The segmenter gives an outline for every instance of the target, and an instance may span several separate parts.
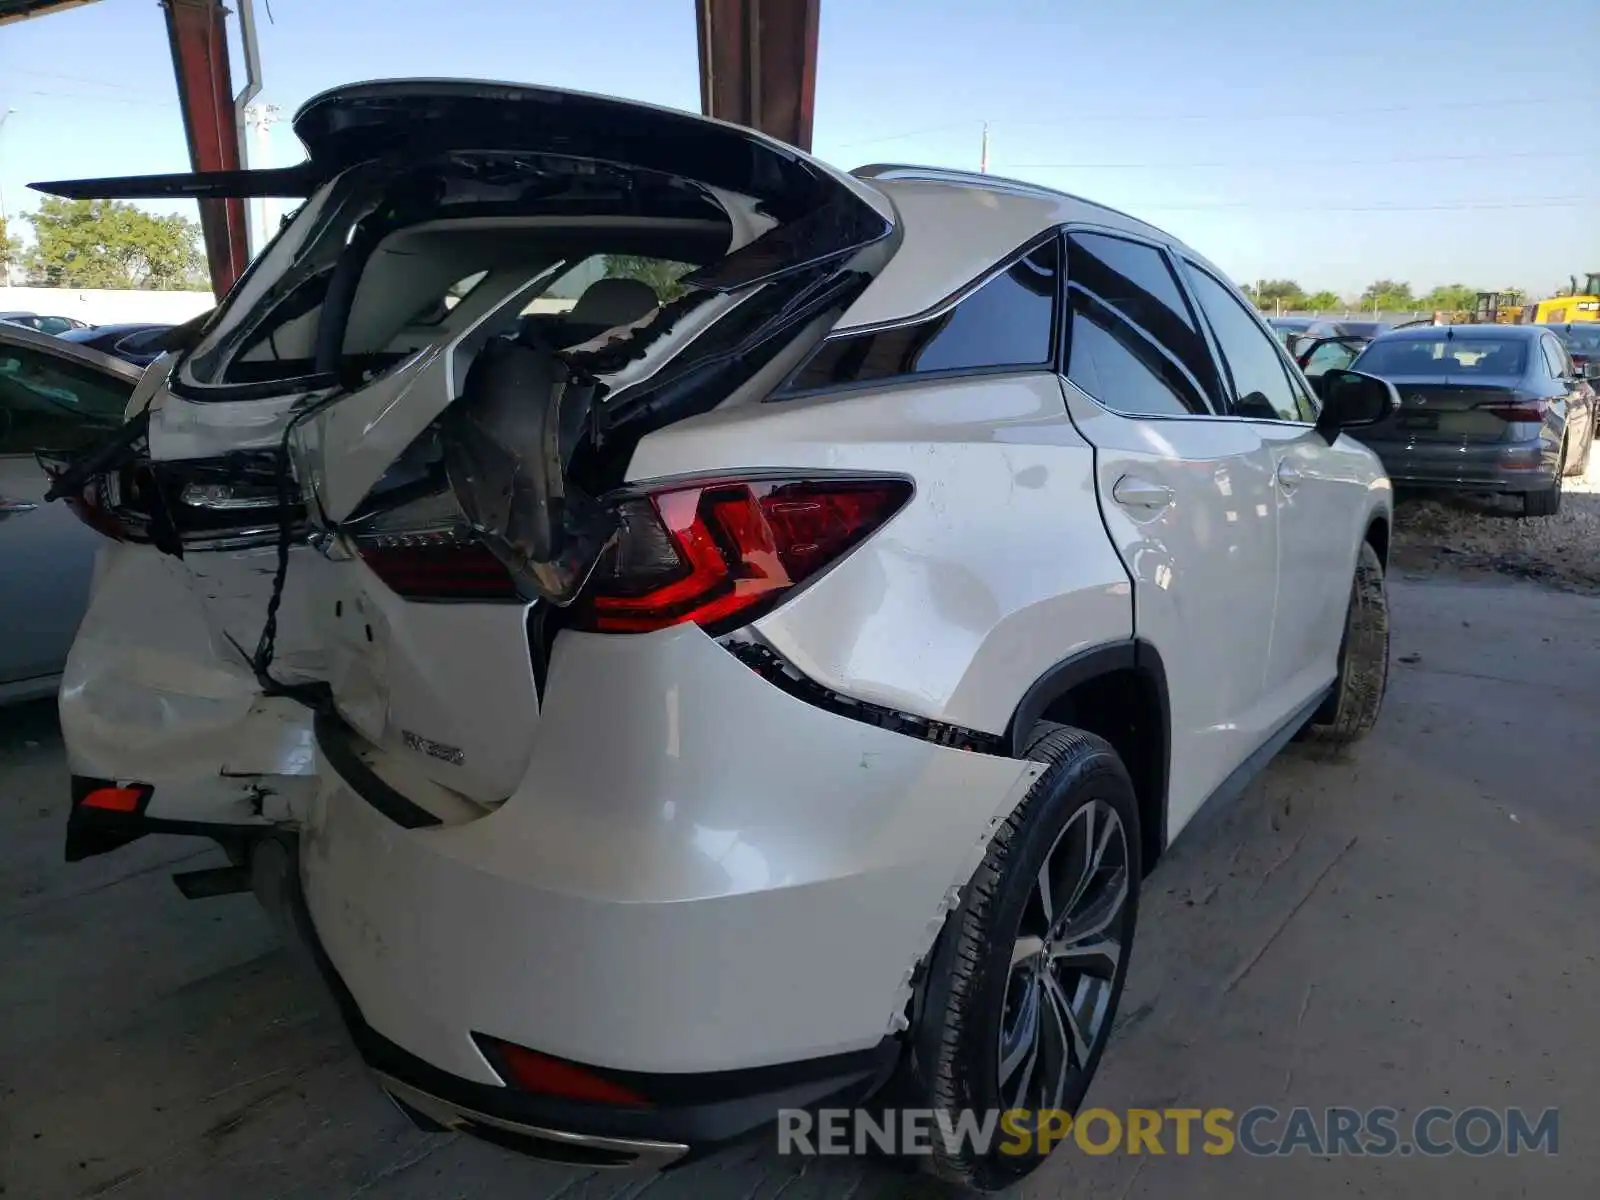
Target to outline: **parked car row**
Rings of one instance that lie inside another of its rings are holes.
[[[1560,510],[1564,478],[1584,474],[1590,461],[1600,406],[1595,380],[1600,379],[1600,327],[1474,324],[1458,326],[1423,325],[1384,332],[1372,337],[1336,335],[1301,345],[1297,361],[1313,381],[1327,370],[1349,368],[1393,382],[1401,398],[1400,409],[1358,436],[1380,456],[1390,477],[1397,484],[1519,496],[1526,516],[1549,516]]]
[[[139,366],[146,366],[165,351],[161,341],[163,335],[175,327],[169,323],[128,323],[97,326],[74,318],[21,311],[0,312],[0,328],[17,327],[87,345]]]
[[[23,311],[0,311],[0,322],[34,330],[49,335],[57,335],[70,331],[90,328],[88,323],[69,317],[46,315]]]

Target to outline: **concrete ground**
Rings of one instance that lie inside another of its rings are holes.
[[[1309,1195],[1592,1196],[1600,1170],[1600,1006],[1600,601],[1515,583],[1433,579],[1392,581],[1395,662],[1380,730],[1348,758],[1291,748],[1239,802],[1193,827],[1149,880],[1122,1022],[1089,1101],[1106,1108],[1324,1105],[1560,1108],[1557,1158],[1087,1157],[1065,1150],[1020,1190],[1027,1196],[1170,1197]],[[73,868],[59,862],[65,783],[58,735],[47,706],[5,713],[0,746],[0,1189],[7,1197],[448,1199],[465,1197],[796,1200],[934,1195],[925,1185],[849,1161],[785,1162],[760,1143],[660,1178],[550,1168],[464,1138],[413,1133],[362,1074],[327,1003],[284,953],[247,897],[186,903],[166,876],[214,857],[204,844],[152,840]]]

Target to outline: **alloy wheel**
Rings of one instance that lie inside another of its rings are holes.
[[[1124,824],[1111,805],[1095,799],[1072,814],[1046,855],[1023,912],[1013,946],[997,1055],[999,1091],[1005,1107],[1032,1110],[1061,1108],[1077,1077],[1083,1076],[1107,1030],[1118,967],[1122,957],[1129,884],[1129,846]]]

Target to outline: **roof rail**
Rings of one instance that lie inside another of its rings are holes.
[[[866,180],[941,182],[1009,192],[1014,194],[1063,198],[1094,207],[1146,226],[1148,222],[1103,203],[1057,189],[1034,183],[1005,177],[950,168],[904,164],[872,164],[853,169],[851,175]]]

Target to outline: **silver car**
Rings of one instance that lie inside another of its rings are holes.
[[[65,505],[43,503],[49,481],[34,456],[40,450],[80,450],[122,423],[126,405],[143,369],[101,352],[22,327],[0,324],[0,564],[0,704],[53,693],[86,603],[99,538]]]
[[[1521,495],[1525,516],[1551,516],[1559,510],[1563,477],[1585,471],[1595,434],[1594,391],[1560,340],[1547,330],[1536,326],[1468,325],[1418,327],[1392,331],[1377,338],[1356,358],[1351,368],[1387,379],[1397,387],[1402,407],[1362,433],[1359,438],[1378,453],[1394,483]]]

